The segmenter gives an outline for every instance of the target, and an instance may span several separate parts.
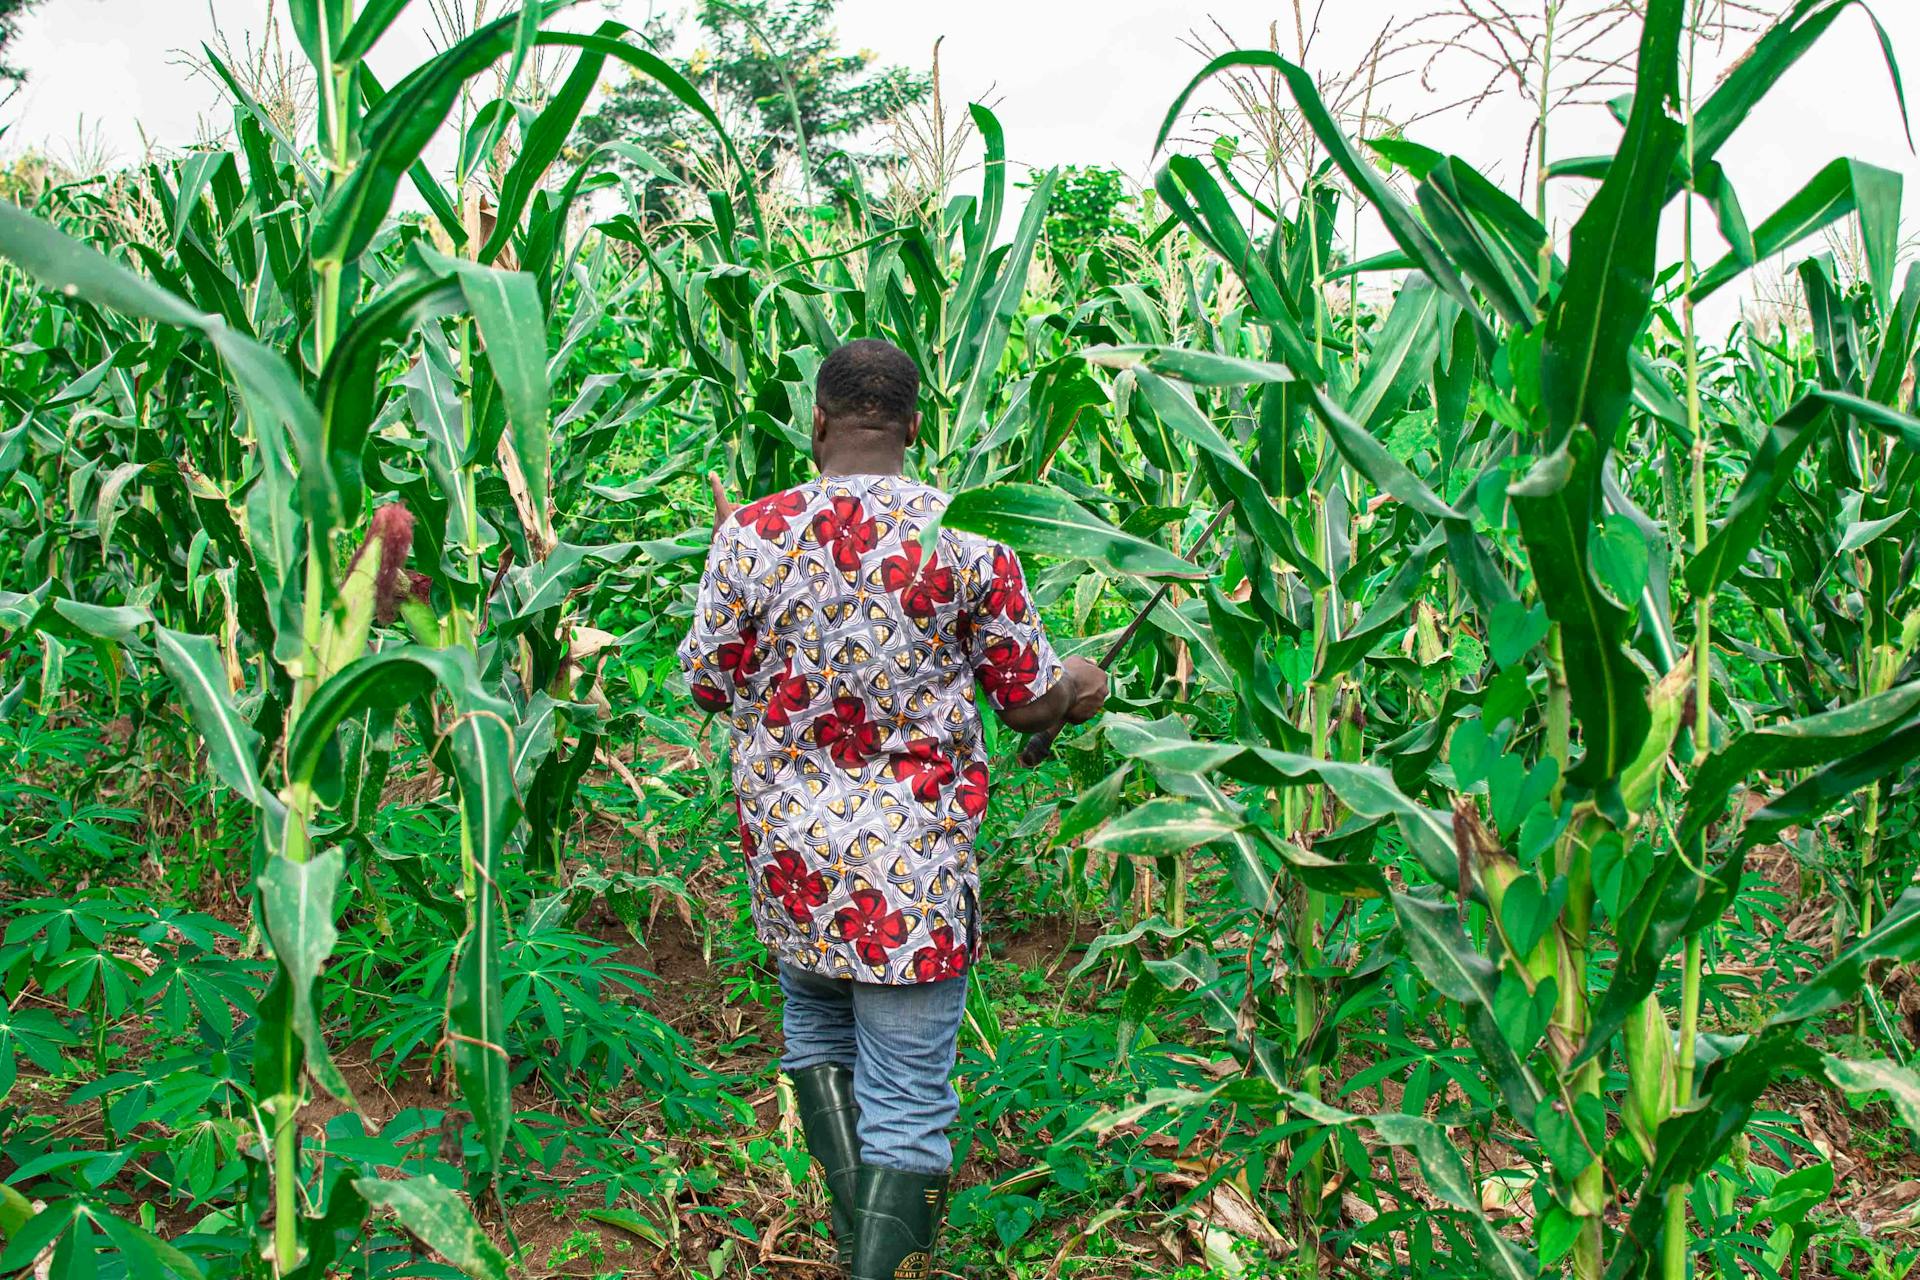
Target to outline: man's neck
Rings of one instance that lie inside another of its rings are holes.
[[[895,451],[876,451],[872,452],[852,452],[821,461],[820,470],[823,477],[854,475],[898,475],[902,473],[904,459],[902,453]]]

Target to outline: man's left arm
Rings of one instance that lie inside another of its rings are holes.
[[[742,682],[757,669],[760,653],[750,594],[741,567],[743,532],[737,523],[724,518],[718,523],[698,591],[692,625],[677,650],[691,696],[705,711],[722,712],[729,709]]]

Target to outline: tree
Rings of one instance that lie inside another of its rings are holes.
[[[930,77],[899,67],[876,68],[872,51],[844,51],[831,24],[835,0],[697,0],[693,17],[702,41],[687,58],[668,53],[675,33],[670,22],[656,16],[642,34],[659,54],[675,64],[723,115],[756,179],[771,178],[789,157],[797,162],[809,197],[883,160],[884,152],[861,151],[861,134],[929,93]],[[602,105],[581,123],[577,137],[590,146],[615,140],[639,146],[675,174],[697,171],[705,152],[688,149],[685,139],[702,137],[697,120],[688,109],[650,78],[633,77],[613,90]],[[648,174],[644,198],[648,212],[665,215],[671,180]],[[645,175],[645,166],[628,163],[627,168]]]
[[[25,72],[10,65],[5,61],[5,48],[18,34],[19,23],[40,0],[0,0],[0,88],[23,81],[25,77]]]
[[[1113,235],[1140,238],[1141,230],[1131,207],[1138,201],[1127,193],[1125,174],[1111,166],[1063,166],[1054,186],[1045,221],[1045,233],[1051,249],[1069,259],[1100,246]]]

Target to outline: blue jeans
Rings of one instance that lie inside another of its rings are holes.
[[[965,976],[921,984],[887,985],[828,978],[781,963],[778,976],[785,1000],[783,1020],[786,1049],[780,1066],[789,1071],[830,1063],[852,1067],[862,1161],[868,1165],[923,1174],[950,1173],[953,1151],[946,1132],[959,1107],[951,1081],[968,984]]]

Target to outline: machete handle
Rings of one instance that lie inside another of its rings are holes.
[[[1028,768],[1036,767],[1046,760],[1050,753],[1052,745],[1064,726],[1055,727],[1029,736],[1022,746],[1018,755],[1018,760],[1021,765]]]

